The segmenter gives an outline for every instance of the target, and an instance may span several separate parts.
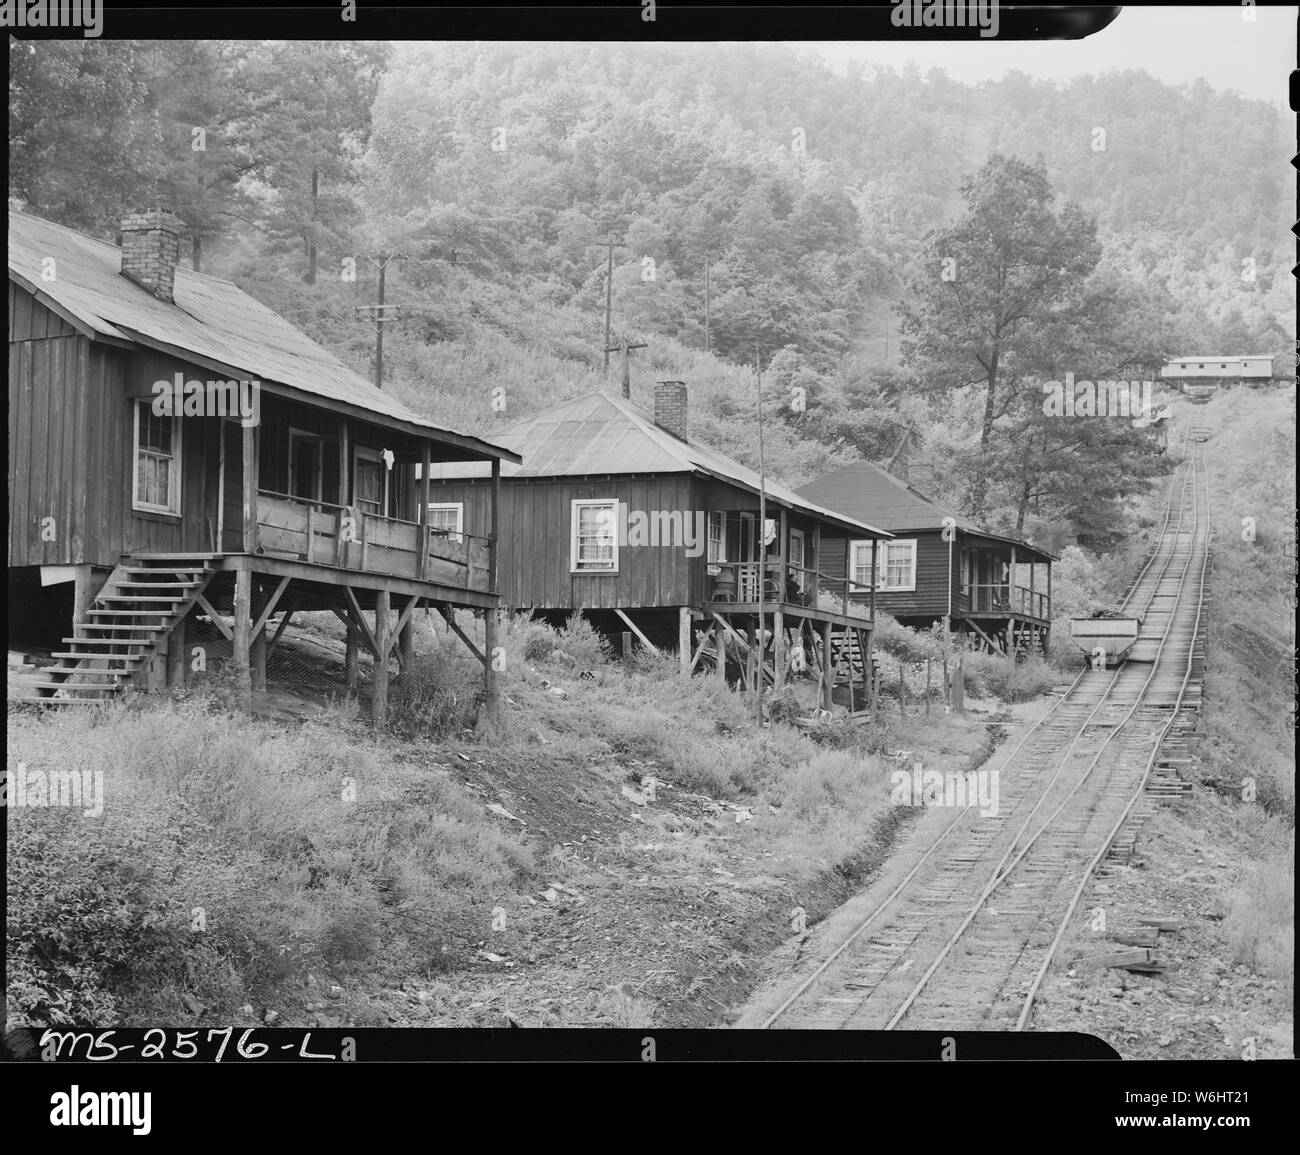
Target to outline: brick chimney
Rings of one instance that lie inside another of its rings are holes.
[[[184,227],[182,221],[170,211],[163,209],[152,209],[124,216],[121,223],[122,243],[122,258],[121,271],[156,297],[169,303],[173,302],[175,268],[178,262],[180,238]]]
[[[685,381],[659,381],[655,386],[653,418],[658,426],[682,440],[687,440],[688,420],[688,396]]]

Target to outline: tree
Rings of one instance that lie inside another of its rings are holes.
[[[995,154],[960,186],[967,208],[964,217],[930,241],[900,305],[904,363],[939,388],[977,387],[984,400],[979,445],[986,454],[994,437],[994,423],[1010,405],[1004,379],[1033,369],[1024,355],[1037,330],[1069,313],[1101,255],[1094,222],[1072,203],[1058,210],[1044,167]],[[979,477],[972,495],[974,513],[982,508],[986,485]]]
[[[242,88],[259,94],[238,126],[262,183],[271,191],[264,221],[271,236],[303,246],[306,269],[303,279],[310,285],[316,282],[321,241],[345,242],[358,211],[349,191],[369,137],[371,110],[387,56],[384,45],[355,42],[274,41],[256,44],[237,70]]]

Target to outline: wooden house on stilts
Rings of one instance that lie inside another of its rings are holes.
[[[1051,554],[1023,540],[988,532],[966,517],[935,502],[880,467],[862,460],[828,474],[798,489],[801,496],[853,517],[868,516],[894,536],[876,552],[868,540],[849,540],[849,567],[856,588],[850,598],[863,598],[867,589],[875,591],[875,604],[905,625],[927,627],[948,617],[955,633],[967,635],[978,647],[1005,654],[1033,650],[1046,653],[1051,626]],[[828,566],[840,567],[844,542],[831,541]]]
[[[604,633],[677,653],[683,677],[709,665],[717,677],[755,686],[759,676],[780,689],[793,668],[815,671],[827,706],[837,685],[845,705],[862,706],[868,693],[872,620],[870,593],[859,599],[848,566],[848,542],[889,537],[861,520],[831,511],[760,475],[687,436],[688,398],[685,383],[669,381],[655,385],[653,413],[621,397],[598,392],[576,397],[491,434],[523,459],[523,465],[503,465],[500,496],[502,598],[506,606],[558,624],[579,611]],[[458,529],[481,534],[494,507],[485,466],[471,463],[434,466],[434,513]]]
[[[411,664],[414,610],[429,605],[452,621],[455,608],[483,612],[490,653],[498,607],[495,496],[502,462],[519,463],[517,454],[489,442],[435,425],[385,394],[265,306],[227,281],[176,267],[182,223],[167,211],[149,211],[123,220],[121,248],[27,214],[9,213],[9,574],[11,639],[51,635],[57,664],[44,670],[40,700],[59,704],[103,700],[131,687],[184,683],[190,664],[186,630],[201,620],[230,644],[242,698],[265,685],[266,661],[295,612],[330,610],[347,623],[347,680],[355,685],[361,650],[374,657],[373,706],[377,720],[385,715],[390,660]],[[429,519],[428,485],[434,462],[476,463],[486,472],[484,510],[473,531],[452,533]],[[480,652],[490,707],[495,702],[491,664]]]

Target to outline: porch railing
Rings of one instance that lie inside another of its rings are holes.
[[[268,491],[258,491],[254,549],[258,553],[344,569],[422,580],[482,592],[490,592],[489,539],[466,533],[452,533],[423,524],[376,515],[355,506],[347,507],[300,499]]]
[[[1045,592],[1018,586],[1013,587],[1005,583],[974,583],[960,588],[968,600],[968,607],[971,612],[993,612],[1012,613],[1046,619],[1050,616],[1050,603]]]
[[[758,603],[761,573],[762,601],[813,608],[821,606],[829,609],[828,599],[836,602],[835,611],[861,617],[864,611],[851,600],[845,606],[844,591],[846,580],[809,567],[767,561],[710,563],[710,569],[719,571],[711,575],[707,597],[710,602],[751,604]],[[855,595],[869,593],[869,587],[849,581],[850,599]]]

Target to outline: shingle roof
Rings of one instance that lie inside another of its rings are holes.
[[[257,379],[361,409],[421,431],[446,433],[469,442],[489,456],[497,456],[499,447],[427,420],[377,388],[274,311],[228,281],[176,267],[172,304],[159,299],[121,273],[121,251],[118,247],[26,213],[9,210],[8,238],[10,275],[31,290],[44,295],[96,335],[149,344],[169,346],[230,367]],[[42,279],[42,261],[54,258],[55,279]]]
[[[956,527],[970,534],[996,541],[1022,546],[1045,559],[1051,556],[1026,542],[991,533],[957,511],[932,500],[886,470],[866,460],[860,460],[802,486],[796,491],[804,498],[817,501],[852,517],[869,517],[895,535],[943,529],[945,518],[952,518]]]
[[[760,476],[724,454],[694,442],[679,439],[656,424],[649,413],[625,399],[595,391],[560,404],[504,428],[493,431],[492,439],[523,456],[523,466],[503,465],[502,476],[548,477],[593,475],[703,473],[758,493]],[[879,536],[881,529],[821,505],[768,478],[765,493],[774,500],[849,529]],[[447,480],[485,475],[481,466],[452,464],[435,467],[433,478]]]

